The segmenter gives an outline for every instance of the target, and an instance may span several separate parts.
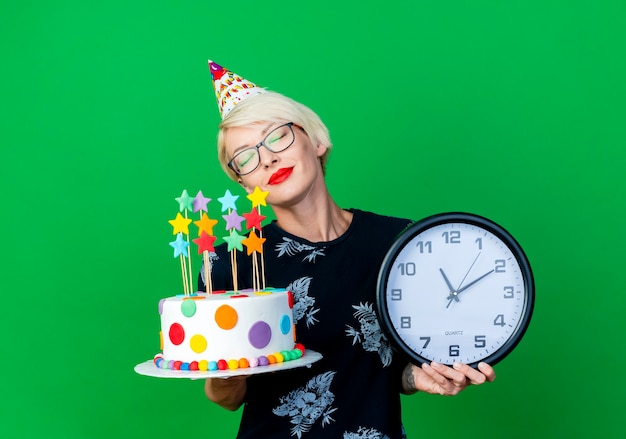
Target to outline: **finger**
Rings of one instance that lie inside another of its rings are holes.
[[[482,362],[478,364],[478,370],[471,367],[465,364],[459,363],[455,363],[453,366],[455,369],[461,372],[466,376],[468,381],[472,384],[477,385],[482,384],[486,382],[491,382],[495,380],[495,372],[493,368],[489,365]]]
[[[463,374],[468,383],[476,385],[482,384],[486,381],[486,377],[479,371],[473,368],[466,364],[460,363],[454,363],[453,368]]]
[[[492,366],[486,363],[482,362],[481,361],[478,365],[478,369],[485,375],[486,379],[488,382],[492,382],[496,379],[496,375],[495,371]]]
[[[431,362],[431,366],[442,378],[446,383],[451,384],[457,387],[464,388],[467,384],[467,379],[465,374],[450,367],[436,362]],[[443,381],[438,381],[441,383]]]

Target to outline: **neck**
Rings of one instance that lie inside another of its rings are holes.
[[[280,228],[291,234],[305,239],[311,242],[327,242],[338,238],[346,231],[350,224],[352,219],[352,213],[342,209],[336,204],[327,191],[325,191],[315,200],[308,199],[306,203],[288,207],[272,206],[276,216],[277,224]]]

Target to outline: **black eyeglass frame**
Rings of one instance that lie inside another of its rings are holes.
[[[247,175],[255,171],[260,166],[261,160],[259,151],[260,147],[264,147],[271,152],[276,153],[284,151],[294,144],[295,140],[295,133],[292,126],[301,127],[293,122],[289,122],[278,126],[273,129],[267,134],[263,140],[256,145],[242,150],[236,153],[230,160],[227,165],[230,169],[238,175],[241,176]],[[266,143],[267,139],[277,130],[286,126],[289,127],[292,135],[292,141],[286,147],[281,149],[277,151],[270,148]],[[233,164],[234,160],[241,154],[255,148],[258,161],[257,165],[251,170],[245,173],[241,173],[237,170]]]

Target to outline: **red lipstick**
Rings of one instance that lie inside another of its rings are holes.
[[[268,182],[269,185],[274,185],[279,184],[286,180],[291,174],[293,170],[293,166],[289,168],[281,168],[278,170],[273,174],[271,176]]]

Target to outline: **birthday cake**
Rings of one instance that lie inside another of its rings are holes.
[[[254,367],[298,359],[304,354],[304,347],[295,344],[292,309],[294,304],[292,293],[283,289],[268,289],[261,291],[248,290],[238,291],[215,291],[211,294],[197,293],[187,296],[183,295],[162,299],[159,304],[159,311],[161,319],[162,353],[155,356],[155,365],[162,369],[211,371]]]
[[[183,293],[172,297],[161,299],[159,303],[161,352],[154,357],[154,365],[160,369],[188,371],[216,371],[258,367],[300,359],[304,354],[304,346],[295,343],[295,330],[293,317],[294,295],[285,289],[266,287],[264,280],[262,222],[266,217],[260,214],[260,206],[265,204],[267,193],[257,189],[247,197],[252,201],[252,211],[241,216],[237,213],[236,202],[238,196],[233,196],[228,190],[220,199],[227,234],[223,237],[231,257],[234,291],[213,290],[211,279],[211,258],[215,256],[213,228],[219,221],[207,217],[207,205],[212,199],[204,197],[201,191],[192,199],[185,190],[176,200],[179,204],[180,211],[174,220],[170,220],[176,240],[169,243],[174,249],[174,257],[180,259]],[[243,251],[244,244],[247,249],[247,255],[252,258],[252,288],[238,289],[237,278],[236,251]],[[192,283],[192,256],[188,249],[192,242],[196,244],[203,261],[201,271],[206,291],[194,291]],[[190,239],[189,225],[193,222],[197,227],[198,238]],[[197,222],[187,217],[191,210],[200,214]],[[244,220],[249,232],[248,236],[240,234]]]

